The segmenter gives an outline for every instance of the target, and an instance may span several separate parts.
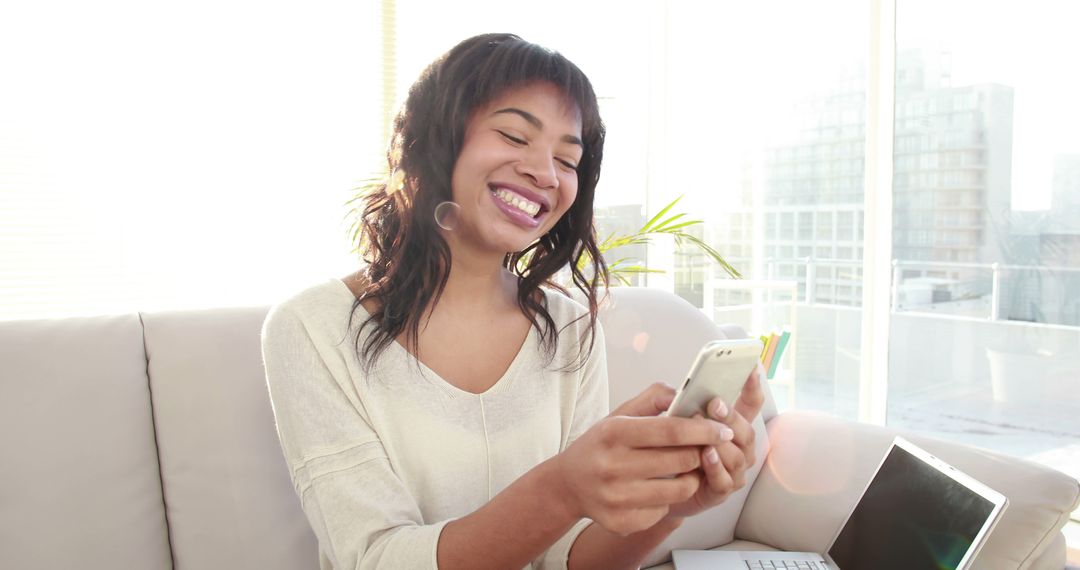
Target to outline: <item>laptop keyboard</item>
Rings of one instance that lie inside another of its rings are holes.
[[[828,570],[828,567],[822,563],[811,561],[795,561],[773,560],[765,561],[745,561],[746,566],[750,570]]]

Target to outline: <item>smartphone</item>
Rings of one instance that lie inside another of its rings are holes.
[[[707,406],[712,399],[719,397],[732,409],[745,383],[760,360],[763,344],[759,339],[754,338],[711,340],[701,349],[667,412],[668,416],[691,417],[698,412],[708,418]]]

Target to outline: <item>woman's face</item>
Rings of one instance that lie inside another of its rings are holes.
[[[475,247],[501,255],[521,250],[549,231],[575,201],[578,187],[577,167],[583,154],[580,113],[553,84],[539,82],[509,90],[472,114],[466,127],[463,146],[453,169],[452,180],[453,199],[460,207],[455,233]]]

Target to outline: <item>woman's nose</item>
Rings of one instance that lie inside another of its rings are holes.
[[[548,152],[533,152],[522,160],[518,162],[516,168],[519,174],[523,175],[531,179],[537,187],[555,189],[558,185],[558,179],[553,159]]]

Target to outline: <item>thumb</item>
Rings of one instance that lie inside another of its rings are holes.
[[[658,415],[668,409],[676,395],[676,390],[666,383],[658,382],[651,385],[638,395],[625,402],[612,411],[610,415],[615,416],[649,417]]]
[[[762,364],[758,363],[742,390],[735,405],[735,410],[747,420],[752,422],[756,417],[763,406],[765,399],[764,391],[762,384],[766,378],[766,374]]]

